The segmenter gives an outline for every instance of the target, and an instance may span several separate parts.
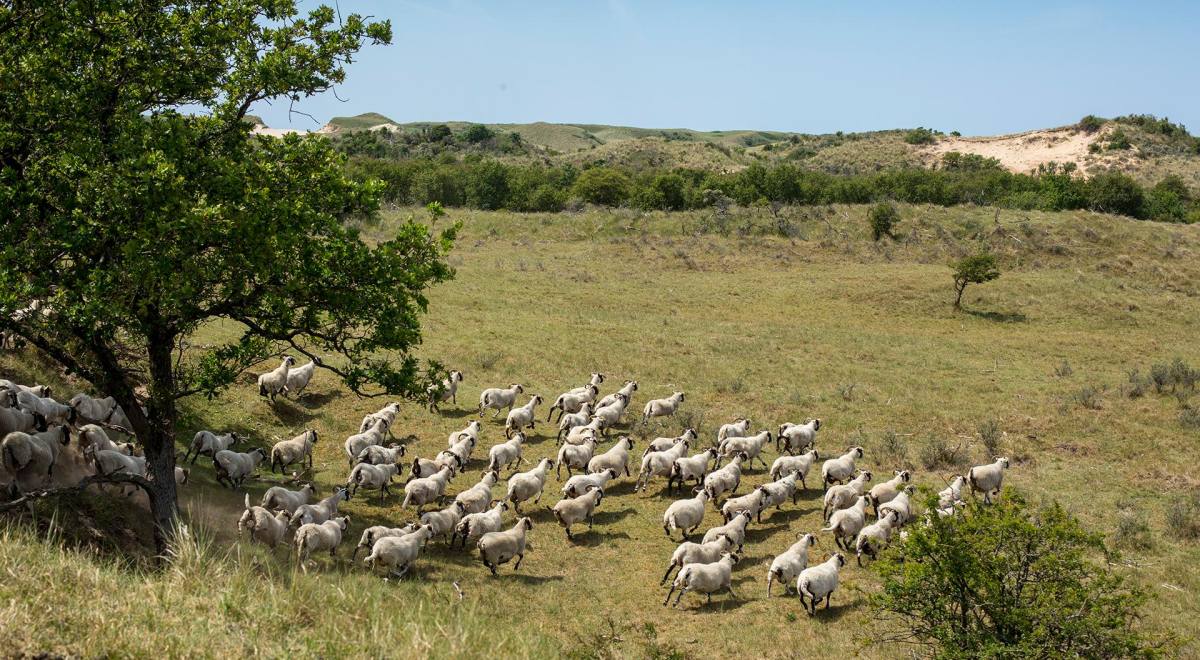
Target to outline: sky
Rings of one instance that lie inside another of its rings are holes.
[[[316,129],[331,116],[378,112],[398,122],[455,120],[485,123],[585,123],[707,130],[761,129],[815,133],[923,126],[970,135],[998,134],[1073,123],[1087,113],[1108,117],[1136,112],[1167,116],[1200,134],[1200,2],[1126,2],[845,0],[638,2],[631,0],[481,1],[337,0],[339,11],[392,20],[393,45],[366,47],[347,69],[347,81],[333,93],[305,99],[295,106],[319,120],[288,114],[286,101],[254,108],[270,126]],[[318,5],[317,0],[299,0],[303,9]]]

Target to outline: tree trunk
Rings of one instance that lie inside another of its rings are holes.
[[[151,511],[155,527],[155,539],[160,553],[166,550],[166,540],[173,528],[177,511],[177,496],[174,476],[175,460],[175,426],[176,417],[174,372],[171,355],[175,336],[167,330],[150,333],[147,344],[150,378],[146,420],[148,431],[147,437],[139,439],[145,448],[148,474],[153,485],[150,500]]]
[[[961,299],[966,287],[966,283],[961,285],[956,285],[957,295],[954,304],[954,309],[961,309]]]

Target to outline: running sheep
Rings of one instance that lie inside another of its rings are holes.
[[[364,561],[373,571],[378,564],[391,568],[391,574],[398,579],[402,578],[419,555],[423,547],[433,535],[433,528],[429,525],[423,525],[409,533],[401,536],[389,536],[381,538],[377,541]]]
[[[879,507],[895,498],[905,485],[911,481],[911,473],[907,470],[895,470],[893,478],[885,482],[880,483],[871,488],[869,492],[869,497],[874,508],[876,517],[879,517]]]
[[[277,511],[287,511],[291,516],[295,514],[298,508],[307,504],[315,496],[316,486],[312,483],[307,483],[297,490],[290,490],[277,485],[268,489],[264,494],[261,501],[261,506],[266,509]]]
[[[784,423],[780,426],[776,437],[777,453],[781,454],[785,451],[789,454],[795,454],[806,450],[814,446],[816,434],[821,426],[821,419],[812,419],[803,424]]]
[[[680,544],[673,553],[663,577],[660,581],[660,585],[665,583],[670,578],[672,571],[693,563],[710,563],[720,558],[723,554],[732,552],[738,541],[726,534],[719,534],[701,543],[686,541]]]
[[[481,513],[467,514],[456,527],[451,539],[451,547],[453,547],[456,537],[460,537],[462,541],[462,548],[466,549],[468,542],[475,543],[486,533],[501,530],[503,526],[503,512],[509,509],[509,504],[505,501],[496,501],[490,510]]]
[[[850,542],[855,539],[866,523],[866,513],[869,502],[867,497],[863,496],[851,507],[833,512],[829,520],[828,526],[820,530],[833,532],[835,544],[844,550],[850,551]]]
[[[415,505],[419,516],[425,506],[436,502],[442,497],[453,474],[452,470],[447,466],[443,466],[438,472],[430,476],[413,479],[407,482],[405,486],[405,497],[401,506],[406,508]]]
[[[673,502],[667,509],[663,517],[663,528],[668,538],[672,538],[672,533],[675,529],[680,531],[685,542],[689,539],[691,534],[702,524],[705,511],[705,506],[709,499],[708,493],[699,487],[694,497]]]
[[[603,499],[603,489],[594,487],[583,494],[573,498],[565,497],[557,503],[551,509],[560,525],[564,528],[568,539],[574,540],[570,526],[586,521],[589,531],[593,528],[594,512]]]
[[[832,512],[851,506],[859,497],[863,496],[866,489],[866,484],[872,480],[872,472],[865,470],[860,470],[857,476],[846,484],[840,484],[829,487],[826,491],[824,497],[823,520],[828,521]]]
[[[304,365],[288,371],[286,378],[286,392],[295,395],[298,399],[310,382],[316,367],[321,361],[317,358],[313,358],[310,362]]]
[[[732,519],[723,525],[709,529],[705,534],[702,540],[703,543],[707,543],[722,535],[726,535],[738,545],[738,552],[741,552],[746,536],[746,529],[752,517],[749,512],[743,511],[734,516]]]
[[[681,491],[688,480],[692,480],[697,487],[701,486],[708,473],[711,463],[716,460],[719,454],[717,448],[709,448],[692,456],[682,457],[675,460],[668,481],[668,493],[673,492],[673,485],[677,483]]]
[[[514,566],[514,571],[519,570],[520,565],[523,560],[527,544],[527,534],[533,527],[533,521],[527,517],[523,517],[509,530],[485,533],[479,540],[478,545],[482,562],[491,572],[493,576],[497,576],[497,567],[509,561],[514,557],[518,560]]]
[[[478,414],[482,418],[486,409],[494,409],[493,418],[497,417],[502,409],[508,408],[511,412],[518,395],[524,392],[523,386],[519,384],[513,384],[508,388],[491,388],[483,390],[480,395]]]
[[[831,483],[841,483],[849,479],[855,474],[856,460],[863,458],[864,452],[862,447],[851,447],[846,453],[839,457],[825,461],[822,467],[822,483],[827,490]]]
[[[644,408],[642,423],[644,426],[651,418],[658,417],[668,417],[674,415],[685,398],[684,392],[680,391],[676,391],[670,397],[663,399],[657,399],[649,401]]]
[[[521,432],[523,428],[535,429],[536,417],[534,410],[536,406],[542,404],[542,397],[534,394],[524,406],[510,409],[505,422],[505,437],[508,438],[515,432]]]
[[[348,490],[344,488],[337,488],[334,493],[315,504],[304,504],[297,507],[292,517],[292,525],[299,525],[317,523],[322,523],[333,518],[337,515],[340,503],[350,499]]]
[[[464,514],[479,513],[485,511],[492,501],[492,490],[499,479],[499,472],[495,470],[490,470],[483,473],[479,482],[468,489],[461,492],[456,496],[455,501],[463,505]]]
[[[559,395],[550,408],[546,422],[550,422],[555,411],[559,411],[560,422],[564,414],[576,413],[580,411],[582,407],[595,401],[599,391],[596,385],[589,384],[581,391],[570,391]]]
[[[600,472],[576,475],[571,477],[562,488],[562,492],[565,497],[576,497],[584,493],[591,488],[605,488],[608,482],[618,476],[618,472],[614,469],[608,468]]]
[[[285,468],[295,463],[300,463],[302,468],[307,464],[307,468],[311,471],[313,467],[313,449],[318,440],[318,435],[315,430],[310,429],[290,439],[278,442],[273,447],[271,451],[271,473],[278,467],[281,474],[285,472]]]
[[[218,482],[232,489],[242,486],[244,482],[267,457],[266,451],[261,448],[255,448],[246,454],[227,450],[218,451],[214,457],[215,477]]]
[[[554,461],[548,458],[544,458],[532,469],[526,472],[515,474],[509,477],[506,500],[511,502],[515,511],[520,514],[520,504],[532,499],[534,504],[540,501],[549,470],[554,466]]]
[[[818,603],[824,600],[828,610],[832,593],[838,588],[838,572],[845,564],[845,557],[840,553],[834,553],[831,557],[821,564],[804,569],[797,579],[796,588],[802,605],[811,616],[815,616]]]
[[[767,581],[767,598],[771,597],[772,582],[777,581],[784,585],[785,593],[791,591],[793,582],[808,567],[808,556],[809,550],[817,541],[816,535],[809,533],[798,534],[798,541],[794,543],[786,550],[773,559],[768,570]]]
[[[429,412],[434,413],[440,412],[438,406],[439,404],[449,400],[456,406],[457,404],[456,396],[458,384],[464,381],[463,372],[456,370],[449,371],[448,377],[442,380],[440,385],[436,384],[431,385],[427,388],[426,393],[429,401],[428,406]]]
[[[252,539],[268,546],[273,549],[286,538],[290,525],[291,514],[284,509],[274,513],[262,506],[251,506],[250,501],[250,496],[248,492],[245,496],[245,509],[238,523],[239,536],[248,531]]]
[[[993,495],[999,496],[1003,480],[1004,472],[1010,465],[1008,457],[999,457],[993,463],[974,467],[968,471],[966,480],[971,489],[972,493],[978,492],[983,493],[985,503],[991,504]]]
[[[331,558],[335,556],[336,550],[341,543],[350,521],[348,515],[320,523],[309,523],[301,525],[295,534],[294,541],[297,555],[297,562],[303,570],[307,572],[306,562],[313,552],[328,550]]]
[[[665,606],[677,587],[680,591],[672,607],[678,607],[680,600],[687,591],[696,591],[707,596],[707,603],[711,603],[713,593],[723,590],[728,592],[731,598],[737,599],[737,595],[732,589],[732,568],[738,561],[738,556],[726,552],[717,562],[704,564],[694,563],[685,565],[676,577],[664,603]]]
[[[391,496],[390,488],[391,480],[401,472],[401,466],[397,464],[388,464],[374,465],[366,463],[360,463],[354,467],[348,479],[347,486],[351,498],[357,493],[359,489],[380,490],[380,504],[384,502],[386,498]]]
[[[288,390],[287,384],[289,371],[295,363],[295,359],[291,356],[285,356],[280,366],[259,376],[258,380],[259,396],[268,397],[273,405],[278,394],[285,394]]]
[[[628,465],[630,454],[634,446],[634,441],[626,436],[621,436],[615,444],[607,451],[593,457],[587,466],[588,473],[596,473],[611,469],[619,473],[623,471],[626,476],[631,476]]]
[[[200,455],[205,455],[215,460],[215,456],[218,452],[230,449],[235,445],[244,440],[235,432],[230,432],[220,435],[208,430],[201,430],[195,434],[189,447],[183,458],[184,463],[190,458],[193,466]]]

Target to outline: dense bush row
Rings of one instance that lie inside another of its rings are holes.
[[[735,174],[679,169],[638,174],[607,166],[579,169],[570,165],[553,166],[508,164],[478,157],[458,159],[446,153],[441,158],[398,160],[353,157],[347,165],[354,176],[379,178],[385,183],[385,198],[392,203],[421,204],[437,201],[448,206],[549,213],[579,203],[663,210],[693,209],[711,206],[717,198],[727,198],[741,205],[776,203],[803,205],[838,203],[868,203],[881,200],[945,206],[971,204],[1034,210],[1086,209],[1171,222],[1200,222],[1200,204],[1178,177],[1168,177],[1153,187],[1144,187],[1123,173],[1107,172],[1085,179],[1074,174],[1071,167],[1048,167],[1035,174],[1015,174],[1004,170],[993,160],[970,155],[948,154],[940,169],[905,169],[858,175],[835,175],[809,170],[787,163],[771,165],[755,164]]]

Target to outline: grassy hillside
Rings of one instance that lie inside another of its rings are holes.
[[[1189,634],[1200,611],[1200,544],[1169,532],[1171,507],[1196,497],[1200,431],[1181,406],[1200,406],[1197,394],[1129,396],[1129,371],[1178,358],[1200,364],[1194,324],[1200,313],[1200,230],[1087,213],[1012,213],[988,209],[903,207],[897,242],[871,243],[862,207],[817,207],[730,215],[613,212],[543,215],[455,212],[465,229],[452,258],[459,277],[434,290],[421,353],[466,372],[458,403],[437,416],[406,403],[396,433],[415,436],[409,453],[430,458],[469,420],[480,388],[516,382],[547,398],[584,381],[591,370],[608,373],[607,392],[628,377],[640,381],[634,408],[678,388],[689,394],[678,418],[635,433],[639,453],[647,439],[693,425],[707,441],[727,419],[746,415],[762,428],[818,415],[826,422],[816,442],[823,453],[860,443],[875,474],[910,466],[922,487],[940,488],[944,477],[990,458],[977,430],[990,420],[1003,432],[997,451],[1014,458],[1008,481],[1034,497],[1056,498],[1127,553],[1117,568],[1154,593],[1145,625]],[[697,657],[740,656],[749,630],[771,639],[764,656],[897,656],[896,649],[869,646],[874,625],[865,601],[878,584],[869,571],[848,566],[831,610],[809,621],[794,598],[764,599],[766,564],[800,533],[821,527],[819,490],[754,524],[734,581],[742,600],[686,598],[681,611],[664,609],[658,581],[674,546],[661,532],[661,514],[671,500],[659,479],[643,495],[624,476],[610,488],[592,531],[569,543],[544,506],[557,501],[558,481],[531,514],[537,524],[522,570],[489,577],[475,555],[433,546],[402,583],[386,582],[347,562],[349,548],[366,525],[409,521],[413,513],[369,495],[348,503],[352,539],[333,561],[322,557],[308,576],[293,572],[283,555],[233,540],[242,495],[214,487],[208,459],[201,459],[182,502],[195,531],[212,542],[158,575],[85,552],[60,553],[57,545],[10,526],[0,543],[0,621],[0,640],[10,652],[139,655],[204,649],[212,654],[459,655],[547,656],[568,650],[584,657],[642,657],[670,652]],[[315,475],[323,496],[348,473],[341,442],[380,401],[358,399],[319,372],[304,398],[270,406],[256,396],[251,377],[213,401],[190,400],[182,436],[202,428],[242,430],[263,446],[310,426],[320,432]],[[948,260],[974,250],[982,240],[1001,256],[1003,277],[967,290],[964,313],[953,313]],[[488,419],[477,459],[449,488],[453,494],[475,483],[488,447],[502,439],[502,424]],[[0,354],[0,373],[62,380],[20,354]],[[556,453],[543,408],[525,457],[533,460]],[[399,211],[361,230],[373,241],[384,237]],[[235,330],[214,325],[195,341],[207,341]],[[766,475],[755,469],[743,483],[760,484]],[[268,484],[256,481],[249,489],[256,500]],[[1182,654],[1200,653],[1191,639]],[[710,509],[705,526],[720,522]]]

